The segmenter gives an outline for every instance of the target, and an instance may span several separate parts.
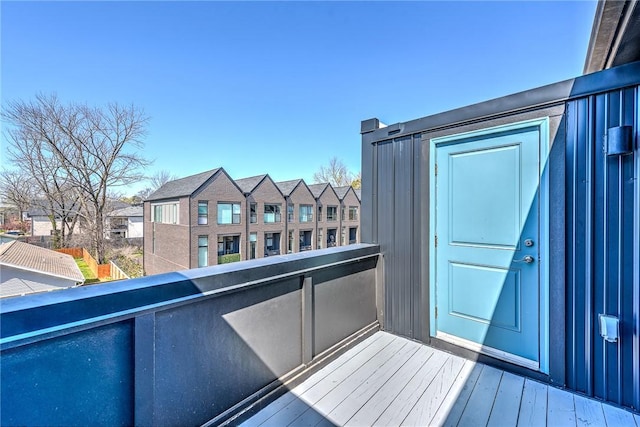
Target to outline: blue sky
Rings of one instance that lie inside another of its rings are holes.
[[[596,4],[590,1],[550,2],[455,2],[47,2],[1,2],[1,101],[32,98],[37,93],[57,93],[61,99],[99,105],[112,101],[139,106],[151,118],[144,154],[155,162],[148,171],[169,170],[180,177],[222,166],[236,179],[268,172],[276,181],[303,178],[311,184],[313,173],[335,155],[354,171],[360,171],[360,120],[376,117],[390,125],[581,75]]]

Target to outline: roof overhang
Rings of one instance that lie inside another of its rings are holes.
[[[638,0],[623,1],[615,0],[599,1],[596,10],[583,73],[587,74],[634,62],[640,60],[640,5]]]

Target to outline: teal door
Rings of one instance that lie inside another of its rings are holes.
[[[536,369],[539,365],[540,290],[539,249],[540,127],[532,126],[510,131],[493,132],[472,136],[449,137],[435,145],[435,253],[436,305],[435,310],[436,336],[452,342]]]

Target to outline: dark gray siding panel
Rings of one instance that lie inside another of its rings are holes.
[[[393,174],[394,170],[393,159],[393,143],[383,143],[376,146],[376,155],[377,185],[375,189],[376,197],[376,204],[373,209],[377,212],[377,221],[374,226],[374,231],[373,235],[374,241],[380,244],[380,250],[385,262],[384,276],[385,292],[384,308],[385,312],[385,330],[397,331],[396,310],[394,310],[394,303],[397,298],[396,286],[392,279],[395,261],[395,243],[393,238],[394,220]]]
[[[374,185],[376,220],[373,227],[374,242],[379,243],[385,260],[385,329],[404,336],[421,339],[428,326],[425,319],[428,314],[422,306],[424,294],[429,291],[421,286],[421,231],[422,223],[420,209],[421,203],[420,166],[421,162],[420,135],[413,135],[379,143],[374,146],[375,174]]]
[[[638,88],[629,88],[591,96],[569,102],[567,108],[566,176],[567,180],[567,287],[566,334],[567,385],[580,392],[629,407],[640,408],[638,385],[640,381],[640,349],[638,345],[638,320],[640,316],[638,266],[640,254],[638,243],[638,221],[640,206],[638,191],[639,164],[638,155]],[[633,154],[621,156],[606,156],[603,147],[608,129],[620,125],[634,126],[635,150]],[[606,342],[599,335],[598,314],[607,314],[619,317],[621,338],[617,343]]]
[[[394,318],[396,322],[398,332],[404,335],[412,337],[413,333],[411,322],[413,309],[412,300],[412,267],[416,264],[412,263],[413,224],[412,220],[413,184],[413,145],[412,136],[397,139],[393,145],[394,170],[393,177],[393,192],[394,198],[393,202],[395,214],[393,227],[394,251],[395,260],[392,271],[393,277],[390,282],[396,285],[391,288],[394,293]],[[396,309],[399,307],[406,308],[401,310]]]

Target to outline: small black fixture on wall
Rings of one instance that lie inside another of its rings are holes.
[[[608,129],[605,141],[605,153],[610,156],[617,155],[623,155],[633,153],[633,130],[632,126],[616,126]]]

